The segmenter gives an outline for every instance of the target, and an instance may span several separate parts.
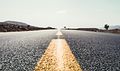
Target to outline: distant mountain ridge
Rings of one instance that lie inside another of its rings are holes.
[[[110,26],[109,29],[120,29],[120,25],[116,25],[114,26]]]
[[[39,30],[43,30],[50,29],[54,29],[56,28],[49,27],[45,28],[41,27],[37,27],[29,25],[25,23],[14,21],[7,21],[3,22],[0,22],[0,32],[5,32],[18,31],[26,31]]]
[[[17,25],[27,26],[28,24],[22,22],[12,21],[5,21],[5,23]]]

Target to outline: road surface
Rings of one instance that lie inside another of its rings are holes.
[[[49,30],[47,31],[38,31],[20,32],[0,33],[0,71],[120,71],[120,35],[116,34],[102,33],[93,32],[79,31],[72,30],[66,31],[68,30],[62,30],[62,33],[61,32],[57,33],[57,30]]]
[[[64,38],[62,38],[63,35],[62,34],[59,30],[56,35],[57,35],[57,39],[53,39],[50,44],[46,51],[40,60],[39,62],[38,60],[37,66],[36,66],[34,71],[82,71],[82,70],[75,57],[72,53],[69,46]]]
[[[58,32],[56,30],[53,30],[49,31],[39,31],[23,32],[14,32],[4,33],[0,33],[0,71],[33,71],[34,67],[35,67],[37,62],[44,52],[48,46],[50,42],[53,38],[56,38],[56,35],[54,35]]]
[[[65,38],[70,46],[71,49],[73,53],[77,59],[83,70],[84,71],[120,71],[120,36],[119,34],[103,33],[92,32],[82,31],[78,31],[72,30],[74,31],[63,31],[63,34]]]

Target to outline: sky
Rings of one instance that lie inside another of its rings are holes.
[[[9,21],[7,20],[14,21],[24,22],[26,23],[35,26],[48,27],[46,26],[59,27],[65,27],[63,26],[70,27],[98,27],[96,28],[102,27],[105,25],[103,24],[116,25],[120,25],[120,0],[0,0],[0,22],[5,21]]]

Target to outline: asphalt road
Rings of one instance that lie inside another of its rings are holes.
[[[56,32],[57,38],[58,39],[53,39],[50,43],[48,47],[45,52],[41,58],[38,62],[36,66],[34,71],[82,71],[82,70],[79,65],[79,64],[76,59],[74,55],[72,53],[69,46],[66,41],[65,39],[61,39],[61,36],[63,36],[61,32],[58,30],[57,34]]]
[[[68,30],[70,31],[65,30],[67,31],[62,31],[63,35],[63,36],[67,41],[73,54],[74,54],[83,71],[120,71],[120,35],[118,34],[102,33],[92,32],[82,31]],[[58,32],[55,30],[46,30],[48,31],[41,30],[43,31],[38,31],[20,32],[14,32],[4,33],[0,33],[0,71],[33,71],[37,63],[40,59],[44,53],[47,48],[49,44],[52,39],[57,38],[55,34]]]
[[[72,30],[74,31],[69,30],[71,31],[62,31],[65,38],[70,46],[71,49],[76,58],[81,66],[82,70],[85,71],[120,71],[120,36],[119,34],[103,33],[92,32],[82,31],[78,31]]]
[[[21,32],[14,32],[4,33],[0,33],[0,71],[33,71],[35,67],[37,62],[41,57],[45,50],[48,46],[50,42],[53,38],[56,38],[56,35],[55,35],[57,31],[55,30],[50,30],[46,31],[42,30],[43,31],[37,31]]]

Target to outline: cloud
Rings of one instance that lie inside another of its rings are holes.
[[[57,13],[55,14],[64,14],[68,12],[65,10],[60,10],[55,12]]]

